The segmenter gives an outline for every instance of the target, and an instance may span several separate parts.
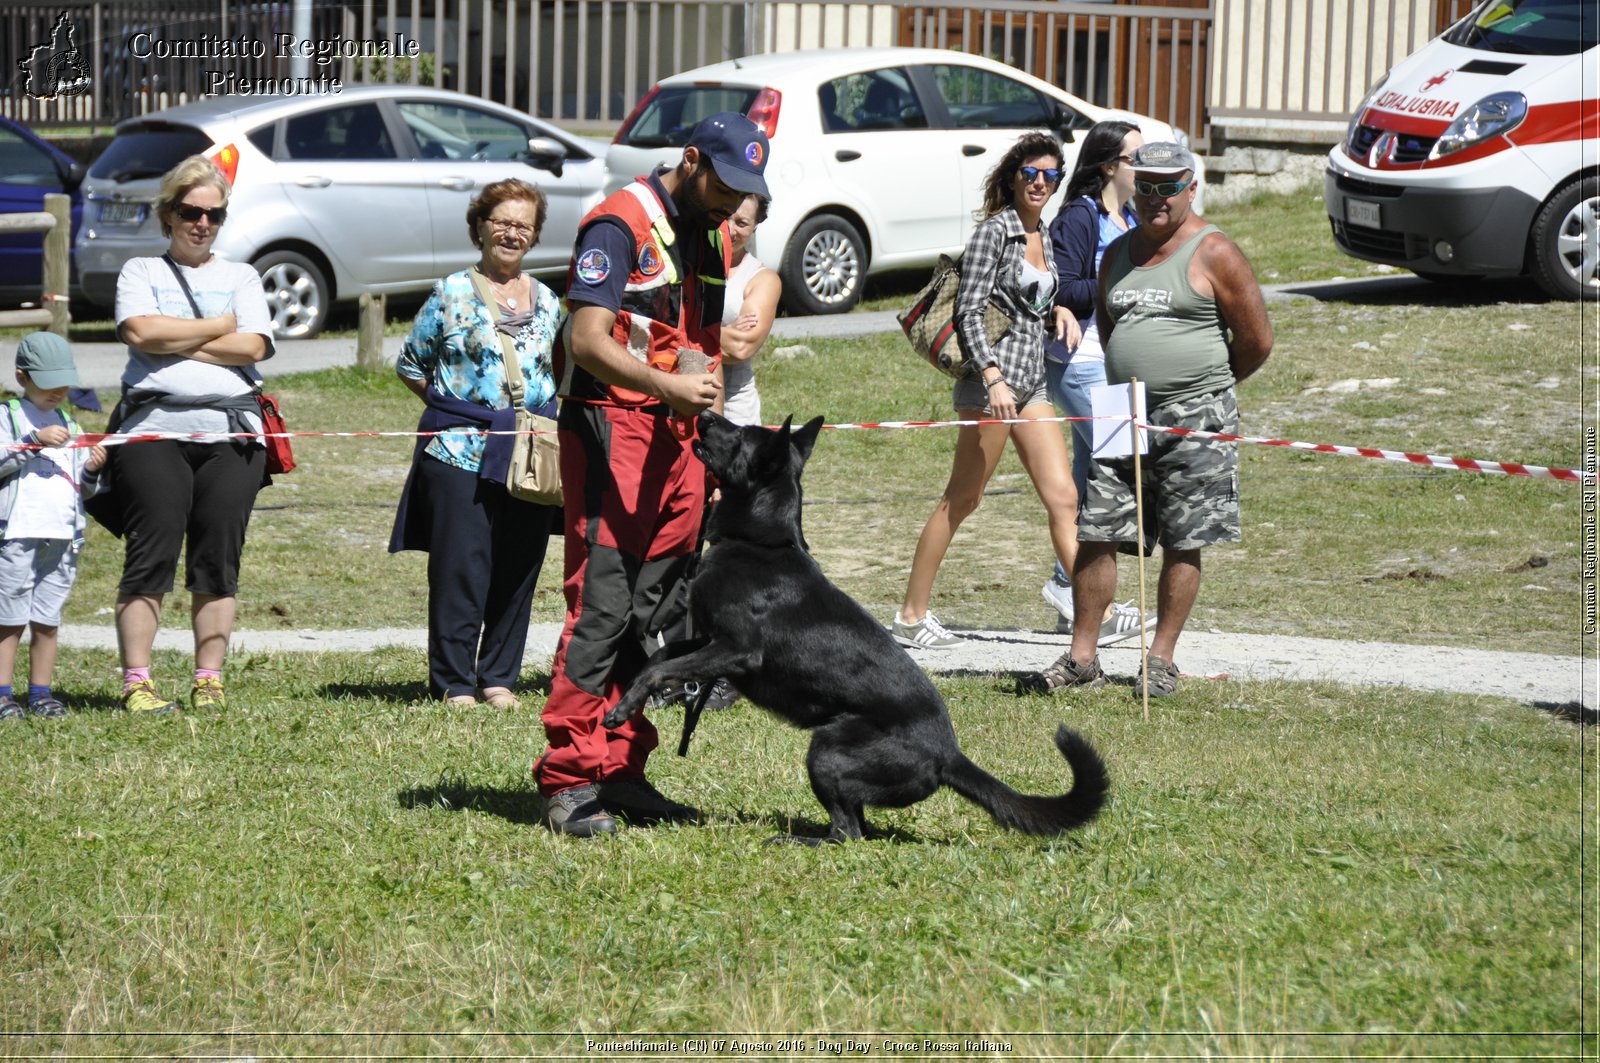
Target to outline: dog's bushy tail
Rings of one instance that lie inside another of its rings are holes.
[[[1088,741],[1064,724],[1058,730],[1054,741],[1072,768],[1074,779],[1073,787],[1064,795],[1047,797],[1022,794],[996,779],[961,753],[944,771],[944,783],[959,794],[984,808],[1003,826],[1033,835],[1057,835],[1091,822],[1106,802],[1110,783],[1104,762]]]

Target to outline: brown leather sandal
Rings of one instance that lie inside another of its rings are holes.
[[[1051,693],[1071,687],[1092,688],[1104,686],[1107,681],[1096,656],[1088,665],[1080,665],[1072,659],[1070,650],[1061,655],[1052,665],[1025,680],[1025,687],[1028,691],[1038,693]]]

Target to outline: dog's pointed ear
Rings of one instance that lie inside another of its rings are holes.
[[[825,419],[819,415],[808,422],[797,431],[793,432],[790,436],[790,440],[802,465],[808,460]],[[784,425],[788,426],[789,420]]]

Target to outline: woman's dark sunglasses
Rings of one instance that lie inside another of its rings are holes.
[[[223,223],[227,215],[227,207],[207,208],[185,204],[180,204],[173,207],[174,211],[182,220],[193,223],[199,221],[202,216],[206,217],[213,225],[219,225]]]
[[[1048,168],[1044,169],[1030,166],[1024,166],[1019,168],[1018,172],[1025,182],[1031,184],[1042,174],[1048,184],[1054,185],[1059,183],[1062,173],[1060,168]]]

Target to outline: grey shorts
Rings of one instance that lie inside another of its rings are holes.
[[[953,392],[953,408],[957,411],[976,409],[987,415],[991,413],[988,400],[988,391],[979,374],[956,381]],[[1042,375],[1034,387],[1025,392],[1014,392],[1018,411],[1033,405],[1051,405],[1046,379]]]
[[[59,626],[65,602],[75,580],[77,571],[77,549],[71,540],[23,538],[0,541],[0,626],[21,627],[34,623],[47,627]]]
[[[1145,491],[1144,507],[1146,552],[1158,542],[1167,550],[1190,550],[1240,540],[1237,443],[1153,431],[1149,436],[1149,452],[1141,457]],[[1137,543],[1137,511],[1133,488],[1133,461],[1132,457],[1093,461],[1079,515],[1079,540],[1131,544]],[[1235,434],[1239,418],[1234,393],[1230,390],[1162,406],[1148,412],[1148,424]]]

